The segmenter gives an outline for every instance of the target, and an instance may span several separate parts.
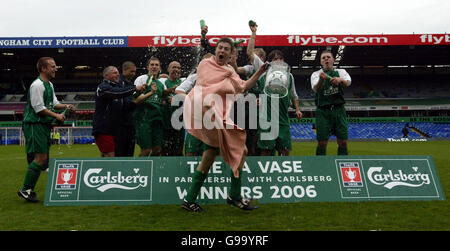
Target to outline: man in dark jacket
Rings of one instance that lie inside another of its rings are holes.
[[[136,137],[132,114],[136,107],[136,103],[133,100],[133,96],[128,96],[123,98],[123,106],[121,112],[121,119],[119,123],[118,139],[118,143],[114,153],[116,157],[133,157],[135,148]],[[136,67],[134,63],[130,61],[127,61],[122,64],[122,73],[119,80],[119,86],[124,87],[130,86],[134,86],[133,80],[134,80],[136,73]]]
[[[104,80],[97,88],[95,96],[95,111],[93,121],[93,134],[95,138],[95,141],[101,153],[102,157],[115,157],[115,149],[117,145],[117,136],[118,134],[122,111],[125,97],[133,95],[136,91],[141,92],[144,90],[145,86],[131,86],[121,87],[119,84],[119,72],[117,68],[113,66],[109,66],[104,69],[103,74]]]
[[[408,123],[406,124],[405,125],[402,130],[403,138],[408,138],[409,131],[408,128]]]

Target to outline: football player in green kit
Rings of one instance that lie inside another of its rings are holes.
[[[182,79],[180,79],[181,69],[181,64],[176,61],[172,61],[168,67],[169,77],[166,79],[160,79],[164,84],[166,89],[164,90],[167,97],[165,97],[165,103],[162,108],[163,112],[164,137],[163,142],[163,156],[183,156],[183,149],[185,134],[184,127],[178,130],[173,128],[171,121],[171,117],[175,110],[179,108],[178,106],[172,106],[171,104],[172,98],[175,94],[175,89],[182,83]]]
[[[265,156],[270,156],[275,154],[277,150],[279,156],[289,156],[291,148],[292,149],[288,109],[291,103],[294,104],[296,116],[301,119],[302,115],[300,110],[299,99],[296,90],[293,76],[289,73],[288,93],[284,98],[273,100],[278,103],[279,110],[278,113],[279,116],[277,125],[279,129],[277,135],[274,135],[275,139],[264,139],[262,135],[270,132],[273,128],[269,129],[262,129],[258,124],[257,135],[257,146],[260,151],[260,155]],[[256,68],[263,64],[262,51],[258,51],[254,48],[255,44],[257,27],[256,23],[249,24],[252,33],[247,50],[247,54],[251,60],[252,64]],[[259,116],[265,117],[266,121],[271,121],[271,97],[267,96],[267,103],[265,104],[260,103],[258,108],[266,111],[263,114],[259,113]],[[284,56],[282,52],[278,50],[272,50],[267,57],[268,62],[275,62],[279,61],[284,62]],[[258,79],[258,83],[261,97],[263,94],[264,85],[266,81],[266,72]],[[262,107],[264,104],[265,108]]]
[[[258,148],[261,148],[261,156],[269,156],[274,155],[274,151],[276,150],[279,156],[289,156],[290,152],[292,148],[289,117],[288,111],[291,101],[295,108],[297,118],[301,118],[302,114],[300,110],[299,101],[296,91],[294,81],[292,74],[289,74],[289,82],[288,93],[285,97],[275,100],[279,102],[279,109],[278,113],[279,119],[278,125],[279,129],[276,139],[270,140],[263,139],[261,135],[270,131],[270,129],[266,129],[258,128]],[[268,62],[284,61],[284,56],[282,52],[278,50],[275,50],[268,54]],[[266,112],[261,116],[265,116],[267,121],[271,121],[271,97],[267,96]],[[260,84],[264,84],[266,81],[266,73],[260,78]],[[261,90],[265,87],[261,86]]]
[[[39,202],[34,190],[41,172],[46,164],[51,143],[51,136],[52,122],[56,120],[63,123],[66,119],[64,114],[54,112],[54,110],[74,110],[74,105],[62,104],[57,100],[51,79],[55,78],[55,74],[57,70],[56,64],[54,59],[50,57],[41,57],[37,63],[37,68],[39,75],[37,79],[33,81],[28,91],[27,102],[24,113],[23,126],[26,154],[34,154],[34,159],[29,165],[25,177],[23,185],[18,191],[18,195],[29,202]]]
[[[134,123],[136,131],[136,141],[142,150],[139,156],[150,156],[150,152],[152,156],[157,156],[161,155],[162,149],[164,131],[162,121],[163,121],[162,108],[161,108],[164,89],[164,85],[157,79],[161,69],[160,64],[160,59],[153,57],[148,60],[147,66],[148,74],[142,75],[137,78],[134,83],[136,86],[143,85],[147,85],[146,91],[135,98],[135,101],[138,105],[133,114]]]
[[[346,117],[346,111],[344,106],[345,102],[343,95],[344,95],[344,88],[350,86],[351,82],[351,76],[343,69],[334,69],[334,63],[335,59],[331,51],[325,50],[320,55],[320,61],[323,69],[311,73],[311,86],[315,94],[315,103],[317,107],[316,112],[316,124],[318,145],[316,149],[316,155],[326,155],[326,150],[329,138],[331,135],[335,135],[337,139],[338,149],[338,155],[348,155],[347,143],[348,137],[348,125]]]

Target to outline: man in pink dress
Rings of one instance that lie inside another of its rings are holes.
[[[253,87],[259,77],[264,73],[266,65],[264,65],[247,81],[242,80],[232,67],[228,63],[235,48],[232,40],[228,38],[223,38],[218,41],[214,56],[201,61],[198,67],[196,84],[185,100],[183,113],[185,126],[189,133],[200,140],[207,146],[202,156],[202,160],[193,175],[192,183],[181,207],[189,211],[199,212],[204,211],[195,201],[212,164],[219,153],[231,168],[231,188],[226,202],[243,210],[252,210],[256,208],[251,206],[248,200],[243,198],[240,193],[241,189],[241,175],[247,152],[245,145],[246,135],[245,131],[234,124],[230,117],[231,110],[235,95],[242,93]]]

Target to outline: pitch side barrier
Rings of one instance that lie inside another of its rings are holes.
[[[405,123],[410,122],[414,123],[415,122],[424,122],[441,123],[450,122],[450,116],[442,116],[440,117],[347,117],[347,121],[350,123],[380,123],[399,122],[403,122]],[[290,118],[290,123],[315,123],[315,118],[300,118],[302,119],[294,118]]]
[[[433,159],[431,156],[311,156],[290,156],[288,157],[247,157],[242,174],[242,188],[241,193],[244,197],[251,198],[260,204],[271,203],[319,202],[327,201],[334,202],[412,200],[446,200]],[[192,181],[191,176],[202,158],[198,157],[151,157],[147,158],[97,158],[81,159],[77,158],[51,159],[45,201],[45,206],[90,205],[140,205],[163,204],[180,204]],[[204,204],[217,204],[224,203],[231,184],[231,169],[218,157],[212,166],[198,197],[198,202]]]
[[[393,122],[432,122],[437,123],[441,122],[445,123],[446,122],[450,122],[450,116],[436,116],[434,117],[348,117],[347,121],[351,123],[370,123]],[[92,120],[84,120],[82,121],[65,121],[64,125],[68,126],[83,127],[92,126]],[[0,127],[22,127],[22,121],[0,121]],[[300,118],[302,119],[294,118],[290,118],[290,123],[315,123],[315,118]]]

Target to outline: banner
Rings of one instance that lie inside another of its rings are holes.
[[[256,200],[259,204],[274,203],[337,201],[400,200],[446,200],[431,156],[326,156],[322,157],[310,156],[291,156],[289,157],[247,157],[242,176],[242,196]],[[152,158],[52,159],[48,177],[45,201],[46,206],[68,205],[155,204],[181,204],[192,181],[192,175],[201,158],[197,157],[150,157]],[[231,172],[219,156],[212,166],[198,197],[198,202],[204,204],[224,203],[231,185]]]
[[[21,37],[1,38],[0,36],[0,48],[77,48],[108,47],[128,47],[128,37],[124,36],[118,37],[29,37],[19,38]]]
[[[103,47],[193,47],[200,46],[200,35],[175,35],[171,36],[161,35],[155,36],[133,36],[73,37],[0,37],[0,48],[62,48]],[[259,35],[256,37],[255,46],[338,46],[342,45],[347,46],[370,46],[415,45],[450,45],[450,34],[391,34],[355,35],[351,34],[347,35],[318,35]],[[251,35],[208,35],[207,38],[210,44],[215,46],[218,40],[223,37],[229,37],[236,41],[244,40],[239,46],[247,46]]]
[[[387,35],[382,34],[380,35],[257,35],[255,42],[255,46],[338,46],[342,45],[347,46],[375,46],[398,45],[446,45],[450,44],[450,34],[395,34]],[[200,45],[200,36],[133,36],[129,38],[129,47],[194,47]],[[221,37],[229,37],[235,40],[245,40],[238,46],[247,46],[251,35],[237,36],[239,35],[208,35],[207,38],[209,43],[214,46]]]

